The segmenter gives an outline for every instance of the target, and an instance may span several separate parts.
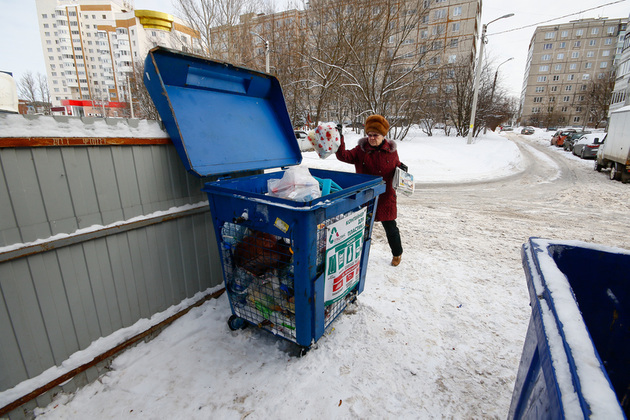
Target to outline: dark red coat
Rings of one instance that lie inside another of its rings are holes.
[[[388,221],[397,219],[397,205],[396,192],[393,186],[393,178],[395,170],[401,163],[398,156],[396,143],[392,140],[384,139],[380,147],[372,147],[369,143],[367,138],[361,138],[356,147],[350,150],[346,150],[343,137],[341,137],[341,144],[336,154],[338,160],[355,165],[356,173],[375,175],[383,177],[386,185],[386,191],[379,196],[377,209],[375,219],[377,221]]]

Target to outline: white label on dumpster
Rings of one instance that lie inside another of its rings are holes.
[[[325,305],[328,305],[342,298],[356,285],[360,278],[360,266],[367,209],[363,207],[360,211],[349,214],[344,218],[329,225],[326,232],[327,238],[325,276]]]

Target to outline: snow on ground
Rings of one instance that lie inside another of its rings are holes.
[[[115,358],[108,373],[76,393],[59,395],[49,406],[38,410],[38,417],[67,419],[92,418],[180,418],[185,419],[350,418],[506,418],[530,311],[526,286],[518,255],[502,255],[499,239],[484,231],[477,233],[484,244],[495,241],[497,253],[484,260],[469,238],[458,244],[457,233],[467,223],[455,214],[432,212],[434,220],[424,220],[427,208],[421,208],[419,199],[404,199],[399,217],[405,248],[403,263],[395,268],[388,265],[391,258],[381,227],[376,226],[364,293],[333,324],[306,357],[296,357],[289,343],[255,328],[231,332],[225,323],[231,313],[226,295],[191,310],[149,343],[142,343]],[[466,139],[437,136],[429,138],[417,132],[399,143],[399,156],[420,183],[467,182],[494,179],[523,170],[518,146],[491,132],[467,146]],[[305,166],[352,171],[352,166],[337,161],[334,156],[322,161],[312,152],[303,154]],[[346,140],[351,147],[360,136],[349,133]]]

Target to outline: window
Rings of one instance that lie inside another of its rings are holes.
[[[571,74],[567,76],[567,80],[570,81],[574,80],[575,75]]]
[[[594,35],[598,34],[599,30],[599,28],[595,27],[596,28],[592,28],[591,33],[593,35]]]
[[[615,29],[617,29],[613,26],[609,27],[608,26],[607,34],[610,35],[614,35],[615,33]]]
[[[572,52],[571,58],[579,58],[579,52]]]
[[[562,112],[566,112],[568,111],[568,107],[564,106],[562,108],[561,106],[561,110]],[[569,97],[564,97],[567,98]]]
[[[460,23],[458,22],[454,23],[453,23],[452,27],[452,31],[454,32],[458,32],[460,29]]]
[[[553,77],[553,81],[558,81],[560,80],[560,76],[558,75],[554,75]]]
[[[596,44],[596,40],[592,39],[594,40],[590,40],[589,42],[589,46],[595,46]]]
[[[555,32],[547,32],[545,35],[545,39],[553,39],[555,36]]]
[[[561,53],[557,54],[557,59],[559,60],[564,59],[564,53]]]
[[[544,72],[549,71],[549,65],[542,65],[539,67],[539,71],[541,72]]]
[[[601,62],[600,64],[600,68],[606,68],[608,64],[608,62]]]
[[[569,31],[565,30],[561,32],[561,37],[566,37],[568,36],[568,32]]]
[[[581,41],[575,41],[574,43],[574,47],[576,48],[581,46]]]
[[[45,28],[49,28],[49,25],[48,24],[44,24],[43,27]]]
[[[561,48],[566,48],[566,42],[560,42],[559,47],[559,48],[563,49]]]
[[[538,76],[537,81],[540,82],[546,82],[547,78],[547,76]]]
[[[448,59],[448,63],[450,63],[451,64],[456,62],[457,60],[457,55],[449,55]]]
[[[552,86],[551,89],[552,92],[556,92],[558,87],[556,86]]]
[[[551,96],[553,97],[549,97],[549,102],[555,102],[555,97]]]
[[[450,46],[452,48],[456,48],[458,45],[458,38],[453,38],[455,39],[451,39]]]
[[[592,68],[592,64],[591,62],[587,62],[586,64],[585,62],[585,68],[588,69]]]
[[[458,6],[453,9],[453,15],[456,16],[460,16],[462,13],[462,7],[460,6]]]
[[[610,50],[606,50],[602,51],[602,56],[609,56],[610,54]]]
[[[578,123],[580,121],[580,117],[579,116],[575,116],[573,119],[574,124],[575,123]]]
[[[549,61],[551,59],[551,55],[550,54],[546,54],[541,57],[542,62],[543,61]]]
[[[423,30],[420,32],[420,36],[423,40],[424,39],[428,38],[428,32],[427,30]]]
[[[546,43],[548,44],[544,44],[543,48],[544,50],[548,50],[553,48],[553,44],[551,43]]]
[[[569,102],[570,100],[570,96],[564,96],[563,99],[564,102]]]
[[[575,70],[577,69],[577,65],[576,63],[572,63],[571,65],[570,63],[569,69],[571,70]]]
[[[565,91],[571,91],[572,89],[572,85],[568,85],[565,87]]]
[[[578,37],[583,35],[584,30],[583,29],[580,29],[576,30],[576,36],[578,36]]]
[[[562,69],[562,65],[560,64],[556,64],[554,68],[555,71],[561,71]]]
[[[544,92],[544,87],[536,87],[535,90],[536,93],[539,93]]]
[[[594,52],[593,51],[589,51],[588,53],[587,51],[587,58],[590,58],[594,56]]]
[[[583,80],[589,80],[590,78],[590,74],[583,74]]]
[[[605,38],[604,44],[606,45],[610,45],[612,44],[612,40],[611,38],[607,38],[606,40]]]
[[[435,12],[434,16],[435,20],[438,20],[446,18],[446,9],[440,9],[436,11]]]
[[[534,103],[538,103],[542,102],[542,99],[544,98],[540,97],[534,97],[533,101]]]

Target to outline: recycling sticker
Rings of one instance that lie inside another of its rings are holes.
[[[360,278],[360,264],[363,245],[363,240],[367,209],[363,208],[347,215],[342,219],[331,224],[327,228],[327,241],[325,267],[325,289],[324,293],[325,305],[331,304],[342,298],[356,285]]]

